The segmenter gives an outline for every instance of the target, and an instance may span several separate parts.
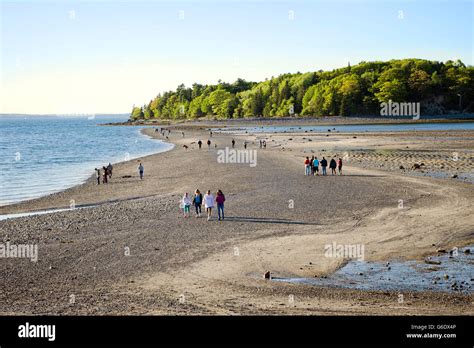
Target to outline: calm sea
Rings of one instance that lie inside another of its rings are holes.
[[[28,116],[17,116],[1,115],[0,120],[0,206],[38,197],[62,190],[83,182],[94,173],[94,168],[127,160],[171,149],[173,145],[144,136],[139,132],[142,127],[126,126],[98,126],[102,123],[125,121],[128,116],[104,116],[96,115],[93,119],[86,117]]]

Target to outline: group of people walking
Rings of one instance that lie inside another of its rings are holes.
[[[260,144],[260,148],[266,148],[266,141],[264,140],[262,141],[261,139]],[[199,148],[200,149],[201,149],[203,144],[204,143],[200,140],[199,139],[197,143]],[[211,141],[209,138],[206,143],[209,150],[210,148],[211,150]],[[234,138],[231,142],[232,148],[235,148],[235,145],[236,143]],[[248,144],[247,140],[243,142],[244,149],[246,149]],[[214,147],[217,148],[217,144],[214,144]]]
[[[184,217],[186,218],[190,216],[190,209],[192,204],[195,209],[196,218],[201,217],[202,211],[202,205],[204,204],[205,210],[206,208],[207,221],[211,220],[212,211],[215,202],[217,204],[218,216],[218,220],[224,220],[224,208],[225,196],[221,190],[218,190],[215,196],[208,190],[204,197],[198,188],[191,198],[187,192],[186,192],[180,202],[180,207],[183,211]]]
[[[305,166],[305,176],[314,175],[319,175],[319,168],[321,165],[321,175],[326,176],[327,174],[327,169],[328,163],[324,156],[320,162],[314,155],[310,158],[307,156],[304,162]],[[338,169],[339,175],[342,175],[342,167],[343,163],[341,158],[338,159],[332,158],[329,163],[329,167],[332,175],[337,175],[336,168]]]
[[[95,168],[97,181],[97,185],[100,185],[101,181],[101,179],[103,184],[107,184],[108,182],[112,177],[112,175],[113,167],[111,163],[109,163],[108,166],[103,166],[102,169],[98,168]]]
[[[108,166],[104,166],[101,168],[95,168],[97,183],[97,185],[104,184],[108,184],[109,180],[112,178],[113,168],[112,164],[110,163],[109,162]],[[143,180],[144,176],[144,168],[143,164],[139,161],[138,171],[140,179]]]

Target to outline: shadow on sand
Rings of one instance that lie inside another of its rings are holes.
[[[225,221],[249,222],[258,223],[275,223],[286,224],[307,225],[320,225],[317,223],[298,221],[293,221],[289,219],[264,218],[248,217],[243,217],[229,216],[231,217],[226,216]]]

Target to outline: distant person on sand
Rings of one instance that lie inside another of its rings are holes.
[[[192,202],[195,208],[196,212],[196,217],[200,217],[202,212],[201,209],[203,198],[202,194],[200,193],[199,189],[196,189]]]
[[[247,147],[247,141],[244,141],[243,144],[244,145],[244,149],[248,148]]]
[[[211,131],[209,132],[210,136],[211,138],[213,133],[212,131]]]
[[[144,174],[144,167],[140,161],[138,168],[140,178],[142,181]]]
[[[202,145],[202,141],[200,139],[198,142],[199,149],[201,149]]]
[[[339,170],[339,175],[342,175],[342,160],[340,157],[337,162],[338,172]]]
[[[111,163],[109,162],[108,166],[107,167],[109,178],[113,177],[112,176],[113,167]]]
[[[103,176],[102,181],[103,179],[103,184],[107,184],[108,182],[108,172],[106,167],[104,165],[103,167]]]
[[[319,162],[316,156],[313,161],[313,171],[314,175],[319,175]]]
[[[336,161],[333,157],[330,162],[331,174],[334,175],[336,174],[336,168],[337,166]]]
[[[185,133],[183,131],[182,133],[182,137],[184,138],[185,137]]]
[[[101,177],[100,169],[96,168],[95,167],[97,181],[97,185],[100,185],[100,181]]]
[[[211,142],[208,138],[207,143],[208,149],[210,149]]]
[[[207,221],[209,221],[211,219],[212,209],[214,206],[214,198],[209,189],[206,194],[204,196],[204,203],[207,215]]]
[[[222,191],[220,190],[219,189],[216,195],[216,199],[218,214],[218,220],[220,221],[221,219],[224,220],[224,207],[225,197]]]
[[[235,146],[235,141],[236,140],[232,139],[232,148],[236,147]]]
[[[305,176],[311,175],[310,174],[310,161],[309,157],[306,157],[305,162],[304,160],[305,168]]]
[[[185,218],[189,217],[191,203],[191,199],[189,197],[187,191],[182,198],[182,203],[184,216]]]
[[[322,173],[323,176],[326,176],[327,174],[326,170],[327,168],[327,161],[324,156],[323,158],[320,163],[321,163]]]
[[[310,165],[310,170],[312,177],[314,174],[314,167],[313,169],[314,156],[312,156],[310,160],[309,167]]]

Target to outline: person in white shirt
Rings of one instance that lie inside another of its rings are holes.
[[[208,190],[203,199],[207,215],[207,221],[209,221],[211,217],[212,211],[213,206],[214,208],[214,196],[212,195],[210,190]]]
[[[187,191],[182,198],[182,203],[184,215],[185,218],[189,217],[191,202],[192,204],[190,197],[189,198]]]

